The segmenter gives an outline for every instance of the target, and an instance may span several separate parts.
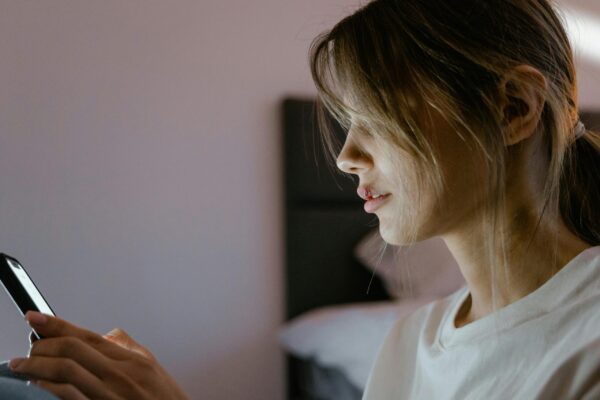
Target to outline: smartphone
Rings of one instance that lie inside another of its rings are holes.
[[[5,254],[0,253],[0,280],[5,289],[12,299],[23,316],[29,311],[35,311],[54,316],[55,314],[33,282],[19,261],[12,257]],[[33,329],[33,335],[38,339],[43,338]]]

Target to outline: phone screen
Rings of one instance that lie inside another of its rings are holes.
[[[55,315],[51,309],[24,269],[17,260],[6,257],[5,259],[16,277],[19,281],[30,297],[33,302],[41,313],[52,315]]]

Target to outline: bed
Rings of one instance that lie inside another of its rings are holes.
[[[379,345],[394,322],[427,303],[454,291],[464,284],[455,262],[439,238],[422,247],[420,253],[414,253],[414,263],[421,265],[446,265],[443,273],[424,270],[423,291],[409,296],[393,290],[383,274],[375,273],[364,253],[372,244],[378,223],[376,215],[364,213],[363,202],[356,194],[357,178],[338,173],[326,158],[319,137],[314,99],[286,98],[282,104],[282,120],[285,205],[285,284],[286,322],[278,334],[286,353],[287,399],[292,400],[360,400],[367,377]],[[600,113],[583,113],[582,118],[588,127],[600,129]],[[333,123],[337,137],[342,145],[345,132]],[[439,287],[430,288],[432,275],[439,276]]]

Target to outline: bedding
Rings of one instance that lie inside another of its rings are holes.
[[[281,327],[278,333],[279,342],[287,352],[301,359],[314,361],[318,366],[338,370],[357,388],[364,390],[368,376],[379,348],[392,325],[401,318],[436,299],[429,296],[399,301],[389,301],[362,303],[353,303],[322,307],[305,313],[289,321]]]

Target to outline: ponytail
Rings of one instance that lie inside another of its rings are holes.
[[[566,152],[560,184],[559,208],[561,215],[569,229],[582,239],[593,246],[600,245],[600,133],[588,130],[573,142]]]

